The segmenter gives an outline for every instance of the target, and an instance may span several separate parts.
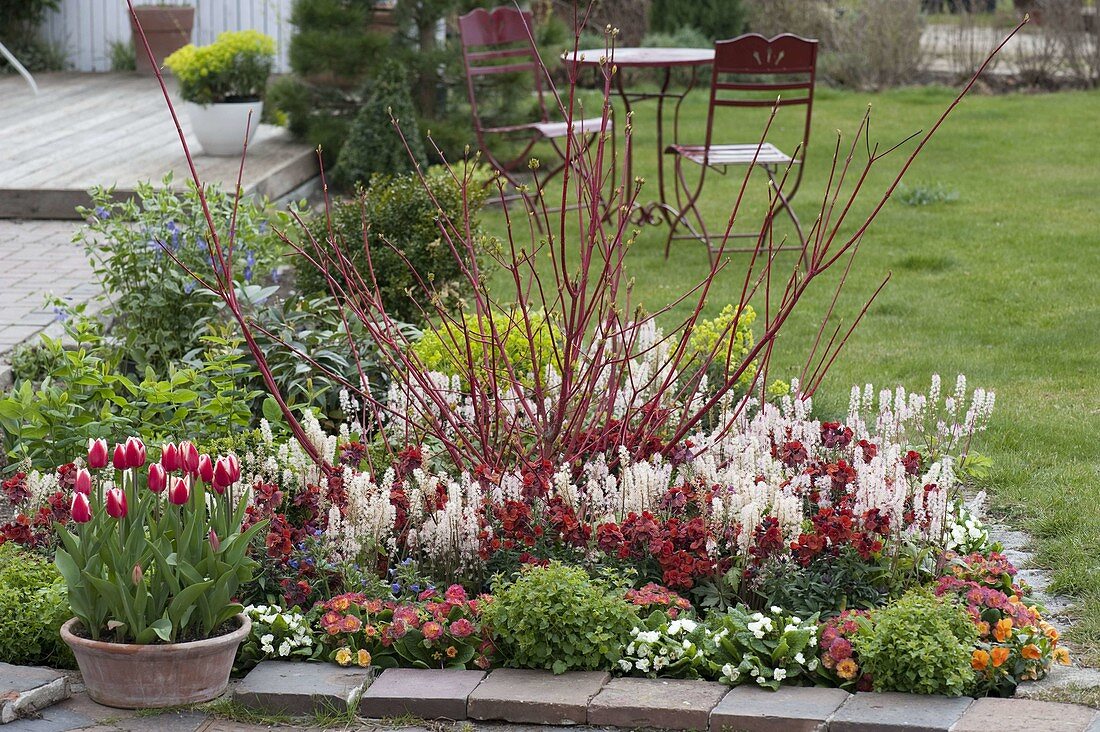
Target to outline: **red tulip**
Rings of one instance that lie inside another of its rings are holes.
[[[172,472],[181,468],[180,459],[180,452],[176,445],[172,443],[162,444],[160,462],[165,471]]]
[[[208,537],[212,548],[215,553],[220,552],[220,541],[217,536],[214,530],[212,528],[209,532]]]
[[[86,495],[89,494],[92,486],[92,478],[90,473],[87,469],[81,468],[76,471],[74,488],[76,492],[81,493]]]
[[[113,518],[120,519],[127,515],[127,503],[126,496],[122,489],[117,488],[113,488],[106,491],[106,513]]]
[[[168,492],[168,498],[169,502],[175,505],[182,505],[188,502],[190,495],[190,489],[186,482],[181,478],[177,477],[172,479]]]
[[[88,444],[88,466],[93,469],[99,469],[105,467],[108,463],[108,443],[104,438],[94,439],[90,438]]]
[[[179,444],[180,466],[183,470],[191,474],[197,473],[199,462],[199,454],[197,449],[192,442],[184,441]]]
[[[233,467],[229,460],[225,457],[221,457],[215,462],[213,473],[213,486],[216,492],[221,493],[229,486],[235,482]]]
[[[197,472],[199,477],[203,482],[208,484],[211,483],[214,475],[214,467],[209,455],[204,454],[200,456]]]
[[[124,444],[116,444],[113,454],[112,461],[113,467],[117,470],[125,470],[128,466]]]
[[[147,485],[149,489],[155,493],[160,493],[167,487],[168,477],[166,468],[162,464],[156,463],[150,463],[148,470],[148,478]]]
[[[92,515],[88,495],[78,492],[73,494],[70,512],[74,522],[82,524],[91,521]]]
[[[230,453],[226,457],[226,459],[229,464],[231,471],[231,482],[235,483],[240,480],[241,474],[240,464],[235,454]]]
[[[146,461],[146,449],[141,439],[137,437],[132,436],[127,439],[125,446],[125,454],[128,468],[138,468],[143,466]]]

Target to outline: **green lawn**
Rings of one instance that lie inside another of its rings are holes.
[[[844,408],[851,384],[868,382],[925,390],[931,373],[939,372],[947,383],[962,371],[972,384],[996,389],[997,407],[993,423],[976,448],[996,461],[990,488],[995,514],[1033,534],[1040,564],[1055,571],[1056,589],[1080,598],[1080,620],[1073,634],[1094,663],[1100,662],[1100,371],[1100,177],[1099,92],[970,97],[958,108],[907,175],[908,183],[939,184],[958,193],[957,200],[916,207],[892,200],[865,237],[849,286],[845,314],[850,317],[889,271],[894,275],[835,365],[816,401],[825,410]],[[819,90],[805,183],[795,202],[805,221],[812,220],[824,188],[837,129],[849,140],[869,102],[873,107],[872,139],[887,147],[933,122],[955,93],[938,87],[873,93]],[[663,258],[665,227],[646,227],[629,256],[629,273],[637,279],[635,298],[654,310],[682,293],[705,271],[706,255],[701,243],[675,242],[671,261]],[[804,353],[833,290],[822,285],[804,302],[783,336],[774,374],[789,375]],[[652,106],[639,105],[635,120],[637,173],[656,184]],[[888,183],[903,157],[887,158],[869,179],[859,210],[866,211]],[[709,186],[704,195],[714,220],[724,218],[738,179]],[[685,140],[700,141],[706,96],[697,92],[684,109]],[[708,304],[712,314],[736,296],[736,271],[746,255],[734,255],[733,265]],[[749,125],[729,133],[730,141],[753,142],[760,127]],[[777,123],[788,131],[798,127],[788,115]],[[499,213],[489,214],[489,226],[499,226]],[[763,177],[752,188],[761,197]]]

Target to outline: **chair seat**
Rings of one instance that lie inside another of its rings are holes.
[[[771,143],[758,144],[742,144],[710,145],[708,157],[706,145],[671,145],[666,150],[666,154],[676,154],[698,164],[706,162],[711,165],[748,165],[754,162],[761,165],[798,163],[799,161],[782,152]]]
[[[531,125],[543,138],[554,139],[565,137],[569,134],[569,123],[564,122],[542,122]],[[602,117],[592,117],[573,121],[574,128],[580,134],[598,132],[602,123]]]

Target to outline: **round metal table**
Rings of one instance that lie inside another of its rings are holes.
[[[665,106],[666,100],[675,100],[672,112],[673,143],[678,141],[679,115],[683,100],[696,84],[700,68],[711,65],[714,59],[714,48],[651,48],[627,47],[613,49],[610,60],[619,72],[614,75],[616,87],[628,117],[632,111],[634,103],[653,99],[657,100],[656,129],[657,146],[658,199],[644,204],[636,209],[642,222],[656,223],[672,213],[666,200],[664,178],[664,150]],[[626,69],[664,70],[658,91],[630,90],[626,88],[622,71]],[[607,49],[584,49],[577,52],[576,61],[579,67],[597,68],[607,60]],[[681,90],[670,91],[672,71],[677,68],[691,70],[688,85]],[[626,160],[626,192],[629,199],[633,192],[633,145],[630,145]],[[575,53],[569,52],[562,57],[566,63],[573,63]]]

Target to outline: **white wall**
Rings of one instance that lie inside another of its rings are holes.
[[[58,11],[49,13],[42,29],[46,37],[66,49],[71,66],[77,71],[110,71],[109,45],[113,41],[128,41],[131,35],[126,0],[62,0]],[[210,43],[221,31],[255,29],[272,36],[277,44],[276,72],[288,71],[287,50],[294,29],[289,22],[292,0],[189,0],[196,8],[193,42],[200,44]],[[135,0],[135,4],[155,4],[156,0]]]

